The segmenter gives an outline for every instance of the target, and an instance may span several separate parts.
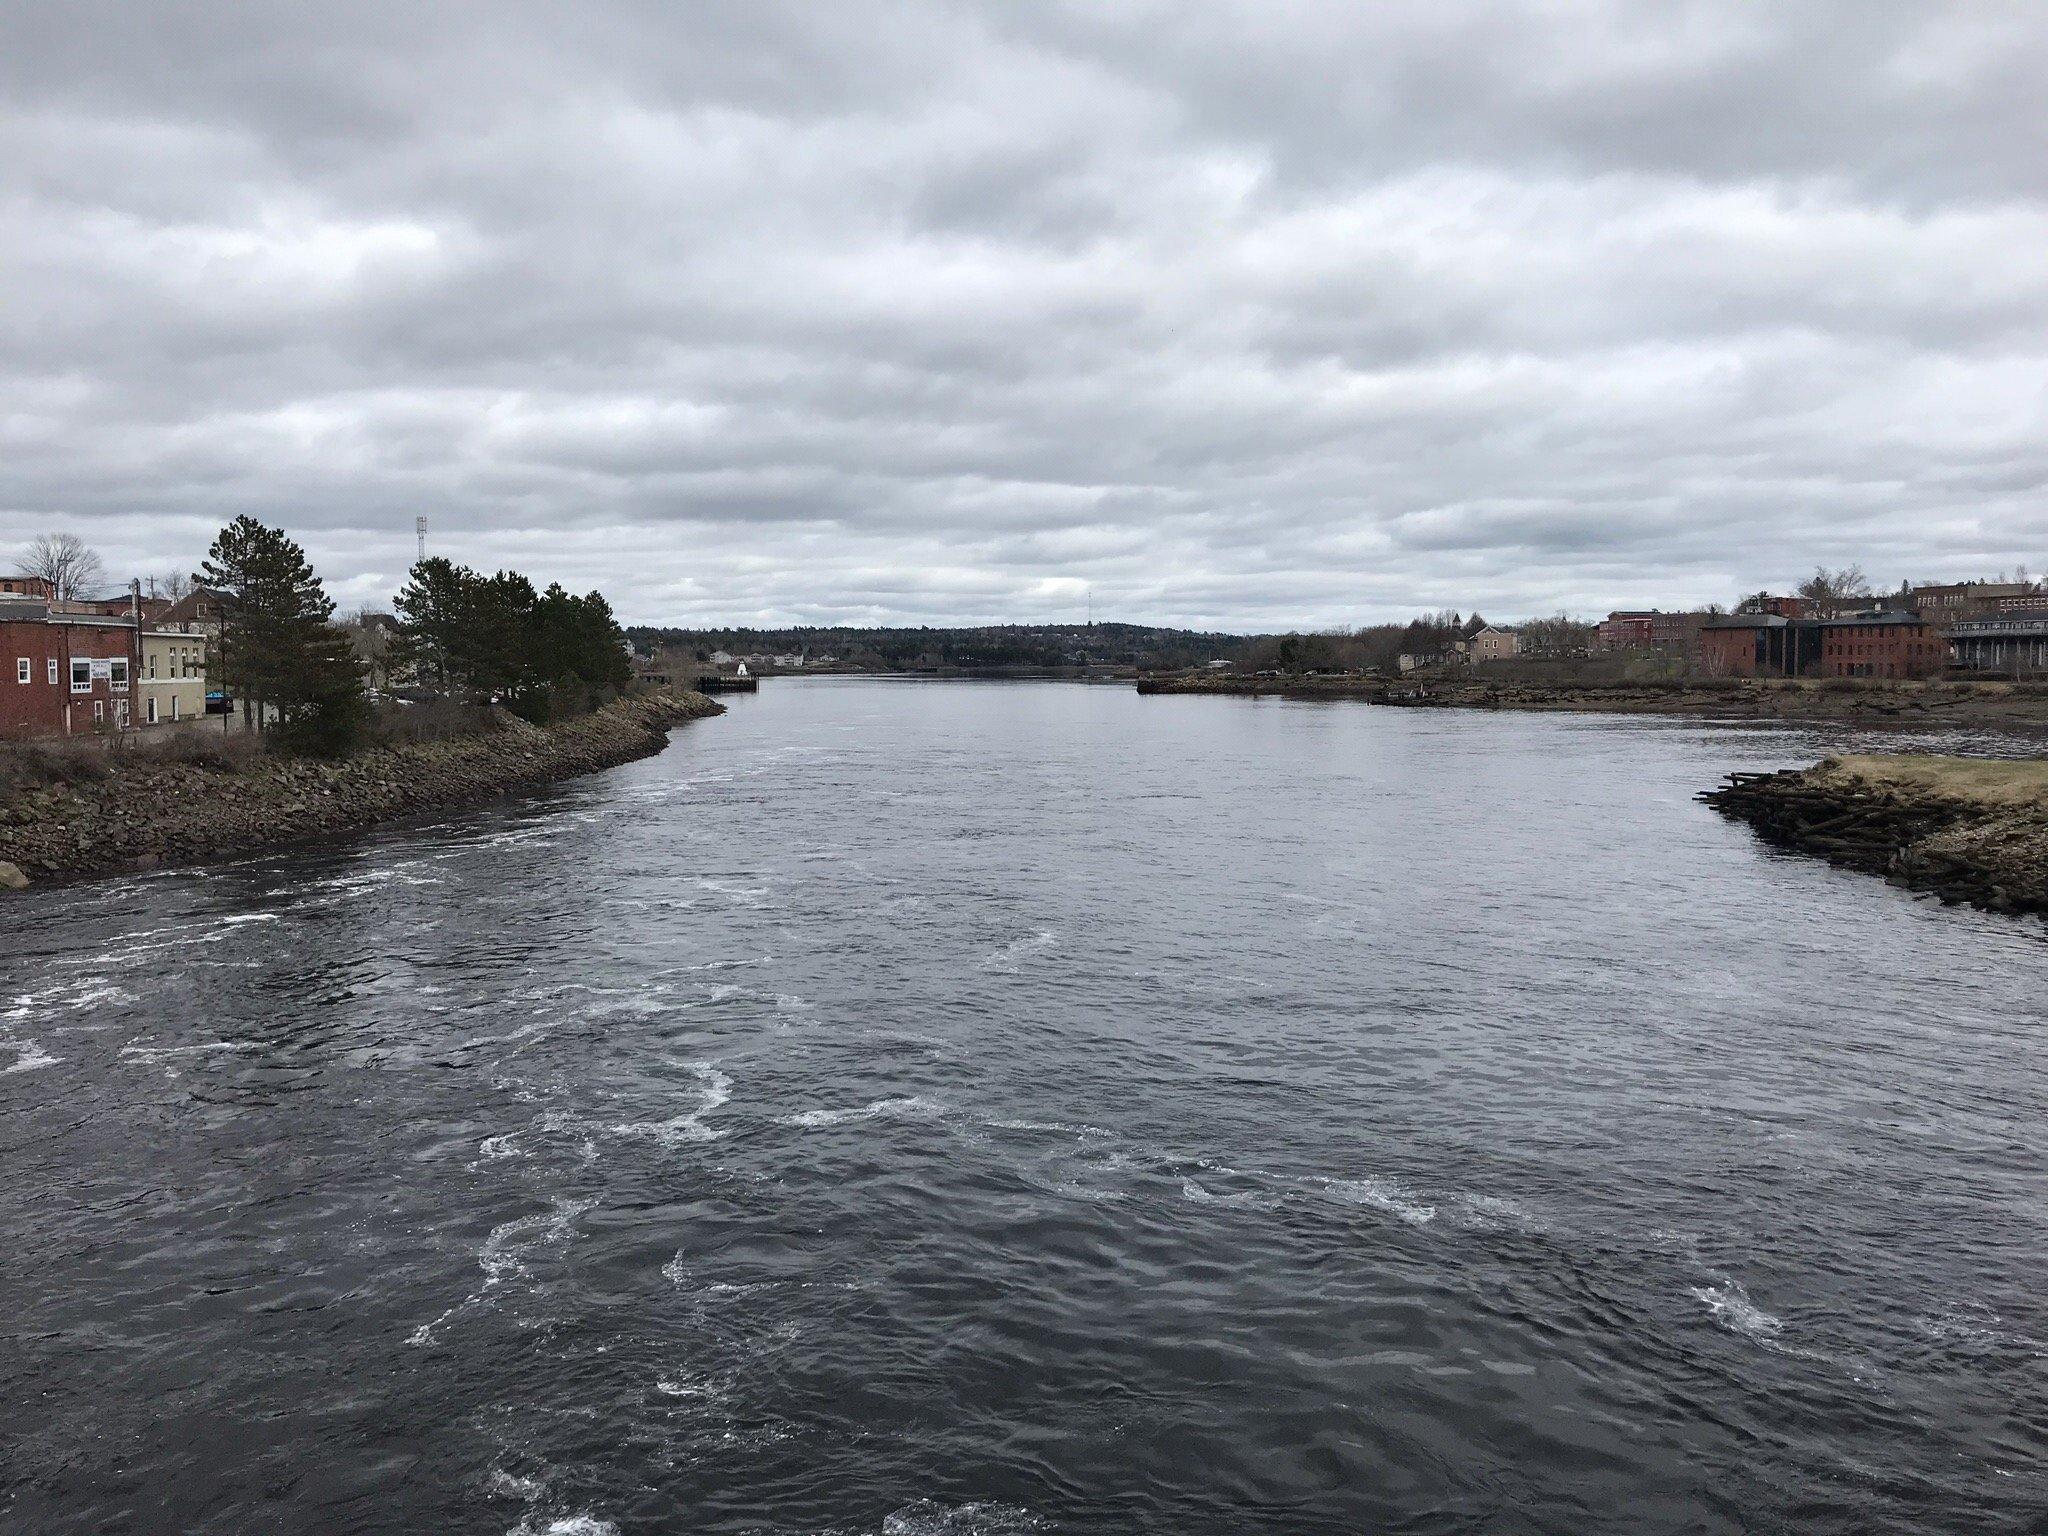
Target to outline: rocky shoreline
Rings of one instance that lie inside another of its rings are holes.
[[[1904,755],[1830,758],[1808,769],[1737,775],[1700,798],[1724,813],[1746,821],[1772,845],[1820,857],[1838,865],[1884,876],[1895,884],[1997,912],[2048,914],[2048,761],[1995,761]]]
[[[376,748],[337,762],[262,757],[234,770],[140,756],[118,764],[103,780],[18,790],[0,803],[0,877],[12,866],[30,881],[157,867],[227,853],[250,853],[309,839],[353,833],[407,816],[474,805],[662,751],[671,726],[723,712],[723,706],[697,692],[674,692],[626,698],[579,718],[543,729],[508,716],[496,732],[437,741]]]
[[[1584,684],[1462,678],[1443,679],[1293,676],[1264,677],[1184,675],[1139,679],[1139,693],[1355,700],[1391,707],[1675,715],[1711,719],[1834,722],[1881,727],[1963,727],[2048,733],[2048,690],[1989,682],[1888,683],[1763,679]]]

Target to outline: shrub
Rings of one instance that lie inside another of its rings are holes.
[[[444,741],[489,734],[503,729],[503,719],[490,705],[453,699],[425,699],[411,704],[388,702],[378,707],[370,723],[369,734],[377,743],[391,745]]]
[[[63,783],[95,782],[106,779],[113,770],[108,751],[96,738],[27,741],[8,745],[0,751],[0,774],[17,787],[41,787]]]

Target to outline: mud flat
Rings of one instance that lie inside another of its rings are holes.
[[[1283,675],[1263,677],[1191,674],[1142,678],[1137,685],[1139,693],[1358,700],[1383,706],[1670,715],[1717,719],[1839,722],[1874,727],[1964,727],[2048,736],[2048,686],[1998,682],[1896,682],[1869,680],[1699,679],[1678,681],[1582,682],[1475,676],[1384,678],[1353,676]]]
[[[1898,885],[1999,912],[2048,914],[2048,760],[1982,760],[1916,755],[1831,757],[1810,768],[1767,774],[1736,774],[1701,798],[1722,812],[1747,822],[1769,843],[1885,877]]]

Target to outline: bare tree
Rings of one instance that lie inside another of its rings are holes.
[[[105,582],[105,569],[97,553],[72,534],[52,533],[40,536],[27,547],[19,561],[19,574],[48,581],[56,600],[74,600],[96,590]]]
[[[150,596],[176,602],[188,595],[191,587],[191,579],[189,575],[175,570],[166,574],[147,578]]]
[[[1870,595],[1870,584],[1860,565],[1853,564],[1831,571],[1825,567],[1816,567],[1813,575],[1796,589],[1801,597],[1818,600],[1866,597]]]

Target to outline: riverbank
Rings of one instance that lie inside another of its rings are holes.
[[[561,724],[540,728],[506,715],[494,731],[439,741],[376,748],[334,763],[261,756],[233,766],[154,758],[145,752],[112,759],[103,778],[16,788],[0,798],[0,866],[12,864],[33,881],[156,867],[230,852],[245,854],[313,838],[358,832],[401,817],[468,806],[614,766],[663,750],[673,725],[723,712],[723,706],[696,692],[631,697]]]
[[[1700,798],[1726,814],[1748,822],[1770,843],[1885,877],[1897,884],[1996,911],[2048,913],[2048,761],[1996,761],[1905,755],[1830,758],[1811,768],[1760,775],[1739,774]]]
[[[2048,734],[2048,687],[1996,682],[1898,682],[1867,680],[1739,679],[1612,683],[1535,682],[1476,678],[1406,678],[1210,675],[1194,674],[1139,679],[1139,693],[1357,700],[1384,706],[1674,715],[1713,719],[1841,722],[1878,727],[1968,727]]]

